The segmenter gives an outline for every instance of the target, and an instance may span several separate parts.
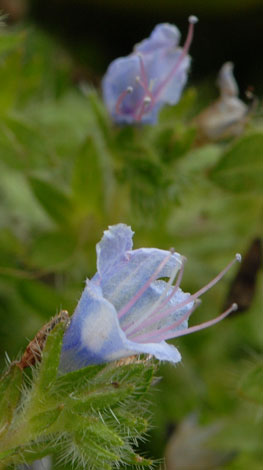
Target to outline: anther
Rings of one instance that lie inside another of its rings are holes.
[[[188,19],[189,23],[194,24],[195,24],[199,21],[198,17],[194,15],[190,15]]]
[[[152,100],[151,101],[151,97],[147,96],[146,96],[143,101],[145,105],[146,105],[150,104]]]
[[[132,86],[128,86],[120,95],[116,103],[115,109],[117,114],[122,114],[121,107],[123,103],[123,102],[127,95],[132,93],[133,92],[133,88]]]
[[[242,259],[242,255],[239,253],[238,252],[235,256],[236,260],[241,263]]]

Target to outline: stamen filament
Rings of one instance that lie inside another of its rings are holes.
[[[143,60],[142,55],[143,54],[139,53],[138,54],[140,65],[140,69],[142,80],[140,83],[147,92],[148,90],[148,80],[144,64]]]
[[[237,303],[233,303],[227,310],[217,317],[211,320],[207,321],[195,326],[182,330],[178,330],[178,332],[176,333],[171,333],[165,336],[165,340],[178,337],[187,335],[197,331],[200,331],[216,324],[222,320],[229,315],[229,314],[238,309],[238,305]]]
[[[169,253],[163,260],[159,265],[152,275],[148,280],[131,299],[118,313],[118,318],[121,319],[131,308],[143,294],[154,280],[156,280],[157,276],[161,272],[163,268],[167,263],[172,255],[172,253]]]
[[[140,329],[143,329],[147,327],[152,326],[157,323],[163,318],[167,316],[184,307],[191,302],[194,301],[217,283],[235,263],[237,261],[241,262],[241,254],[236,254],[235,258],[213,279],[205,286],[192,295],[191,295],[184,301],[180,303],[176,307],[172,307],[161,312],[157,315],[151,315],[151,317],[147,317],[145,320],[140,323]]]
[[[146,107],[148,108],[149,104],[151,104],[152,99],[148,96],[145,96],[142,100],[139,106],[139,108],[135,114],[138,114],[135,117],[136,121],[140,121],[141,120],[144,113],[145,113],[145,109]],[[146,110],[148,111],[148,109]]]
[[[178,60],[165,79],[160,83],[155,92],[154,95],[155,101],[159,96],[163,90],[176,73],[180,66],[183,60],[186,56],[188,52],[193,38],[194,28],[194,24],[198,22],[198,18],[192,15],[193,16],[190,16],[188,20],[189,22],[189,26],[186,40],[182,50],[181,54],[178,59]]]
[[[118,98],[117,102],[116,103],[115,110],[117,114],[122,114],[121,107],[122,104],[124,100],[127,95],[133,92],[133,87],[130,86],[126,88],[127,89],[123,91]]]
[[[143,334],[144,335],[135,335],[131,337],[132,340],[136,342],[145,342],[154,341],[160,342],[163,338],[164,340],[164,334],[172,329],[178,328],[184,321],[187,321],[196,308],[201,302],[198,298],[194,304],[192,308],[188,311],[180,318],[175,322],[168,326],[160,329],[151,331]]]
[[[182,260],[182,265],[179,271],[178,277],[176,283],[173,288],[171,293],[166,297],[166,295],[174,280],[178,271],[178,268],[175,268],[174,272],[171,276],[167,284],[166,288],[160,297],[155,303],[150,310],[146,312],[145,315],[140,318],[134,323],[127,326],[126,330],[126,335],[130,335],[135,333],[141,328],[140,326],[144,319],[149,318],[163,308],[175,294],[181,282],[184,270],[185,257]]]

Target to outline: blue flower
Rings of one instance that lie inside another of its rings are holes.
[[[118,224],[105,231],[102,239],[97,245],[97,272],[91,280],[87,280],[85,287],[70,324],[64,335],[60,367],[61,372],[68,372],[92,364],[102,363],[141,353],[151,354],[160,360],[176,363],[181,360],[181,355],[174,346],[166,343],[166,339],[178,337],[214,324],[234,309],[235,305],[218,317],[201,325],[188,328],[187,322],[189,317],[198,303],[198,297],[218,281],[236,260],[234,260],[213,280],[206,286],[194,294],[184,293],[179,286],[182,278],[185,259],[179,254],[172,250],[168,251],[151,248],[144,248],[132,250],[132,241],[133,233],[130,227],[123,224]],[[170,278],[167,282],[160,278]],[[240,260],[240,255],[236,255],[236,259]]]
[[[197,21],[196,16],[190,16],[189,21],[190,25],[187,38],[183,48],[178,47],[180,39],[180,32],[176,26],[166,23],[156,25],[149,38],[136,45],[132,54],[115,60],[110,64],[102,83],[104,101],[113,120],[117,123],[131,124],[138,122],[153,124],[157,121],[159,110],[166,104],[174,105],[178,102],[187,79],[187,75],[190,65],[190,58],[188,52],[193,36],[193,26]]]

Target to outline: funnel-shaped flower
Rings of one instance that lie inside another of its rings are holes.
[[[180,354],[174,346],[167,344],[165,340],[187,334],[215,323],[237,307],[234,305],[219,317],[196,327],[187,328],[187,322],[198,301],[198,297],[217,282],[235,261],[240,259],[240,254],[210,283],[195,294],[184,293],[179,286],[182,278],[185,259],[178,253],[151,248],[132,250],[132,230],[124,224],[119,224],[108,228],[97,248],[97,272],[94,277],[86,282],[86,286],[64,337],[60,368],[63,373],[92,364],[102,363],[139,353],[148,353],[160,360],[165,360],[175,363],[181,360]],[[159,278],[169,278],[168,282]]]
[[[111,116],[115,122],[129,124],[139,122],[153,124],[157,121],[159,110],[166,104],[174,105],[178,102],[187,79],[187,74],[190,64],[190,59],[188,52],[193,37],[193,26],[198,19],[192,15],[189,19],[190,24],[187,38],[183,48],[178,47],[180,39],[180,33],[176,26],[166,23],[156,25],[149,38],[136,45],[132,54],[115,60],[110,65],[102,82],[104,100]]]

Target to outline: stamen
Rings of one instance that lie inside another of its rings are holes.
[[[122,114],[121,108],[120,110],[122,104],[124,100],[127,95],[132,93],[133,92],[133,88],[132,86],[128,86],[120,95],[116,103],[115,110],[117,114]]]
[[[233,265],[236,261],[241,262],[242,258],[239,252],[232,261],[211,281],[205,286],[192,295],[191,295],[184,301],[180,303],[175,307],[164,310],[157,309],[161,312],[154,316],[148,317],[148,314],[146,319],[140,323],[140,329],[143,329],[149,326],[153,327],[152,326],[157,323],[162,319],[180,309],[184,307],[189,303],[194,301],[208,290],[212,288],[226,273]]]
[[[147,108],[147,113],[149,110],[149,106],[152,102],[152,101],[151,97],[147,96],[145,96],[140,104],[139,103],[138,109],[135,113],[135,117],[136,121],[140,122]]]
[[[163,268],[167,263],[172,255],[170,252],[163,260],[159,265],[152,275],[144,285],[139,290],[132,298],[118,313],[118,317],[119,319],[123,317],[139,299],[147,289],[153,281],[157,279],[158,275],[162,270]]]
[[[147,96],[146,96],[143,101],[144,101],[144,103],[145,105],[150,104],[152,100],[151,97]]]
[[[157,99],[163,90],[176,73],[180,66],[183,60],[186,56],[188,53],[193,37],[194,29],[194,24],[198,23],[198,19],[196,16],[192,15],[188,18],[189,24],[189,26],[186,40],[181,53],[178,59],[178,60],[165,79],[160,83],[155,92],[154,95],[155,100]]]
[[[168,326],[155,330],[145,333],[142,335],[135,335],[131,337],[132,340],[136,342],[148,342],[152,341],[155,342],[159,342],[165,339],[165,335],[168,331],[173,330],[179,327],[183,322],[188,320],[191,315],[195,310],[201,303],[201,299],[197,299],[194,303],[193,307],[188,311],[180,318],[175,322]]]
[[[152,92],[150,87],[148,84],[148,80],[146,71],[143,60],[143,56],[140,52],[137,55],[139,59],[140,67],[140,77],[139,75],[135,77],[135,82],[141,85],[145,93],[143,97],[137,105],[134,113],[133,114],[134,119],[137,121],[141,121],[142,118],[144,113],[149,111],[148,107],[149,107],[150,104],[151,109],[154,104],[154,100]],[[147,106],[147,111],[146,109]]]
[[[141,323],[147,318],[149,318],[159,311],[165,307],[169,301],[175,294],[178,289],[181,282],[184,270],[184,266],[186,258],[182,257],[182,266],[179,271],[178,277],[176,283],[173,288],[171,293],[166,297],[166,295],[172,284],[175,278],[179,268],[176,267],[169,280],[166,288],[158,300],[149,311],[146,312],[145,315],[138,319],[135,323],[128,325],[126,330],[126,335],[130,335],[135,333],[139,330],[141,330]]]
[[[233,303],[227,310],[217,317],[211,320],[207,321],[195,326],[182,330],[178,330],[178,332],[174,334],[175,333],[171,333],[167,335],[164,339],[169,339],[187,335],[192,333],[198,331],[202,330],[214,325],[222,320],[230,314],[238,309],[238,305],[237,303]]]
[[[142,79],[141,83],[143,84],[144,88],[148,90],[148,80],[147,75],[144,64],[142,55],[143,54],[139,53],[138,54],[140,65],[140,70]]]

